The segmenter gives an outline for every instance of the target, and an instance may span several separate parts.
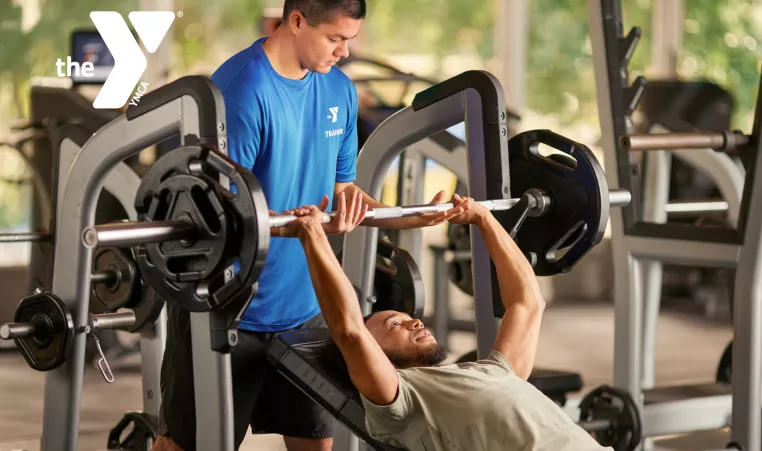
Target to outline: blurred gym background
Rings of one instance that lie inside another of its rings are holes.
[[[606,168],[599,142],[600,134],[586,2],[575,0],[368,0],[368,16],[358,38],[351,43],[352,56],[361,58],[342,67],[357,83],[361,108],[367,112],[369,130],[388,114],[408,104],[419,90],[469,69],[485,69],[497,75],[504,87],[507,107],[516,114],[515,132],[546,127],[591,147]],[[30,116],[30,85],[66,86],[71,80],[57,76],[55,60],[71,54],[71,33],[93,27],[88,14],[95,10],[113,10],[124,14],[139,10],[174,10],[177,16],[157,54],[150,55],[145,80],[150,81],[149,91],[186,74],[211,74],[220,63],[272,29],[280,15],[282,0],[0,0],[0,143],[13,143],[18,134],[14,128]],[[750,130],[757,90],[762,34],[762,4],[751,0],[630,0],[622,2],[626,30],[635,25],[643,28],[643,37],[629,66],[632,79],[642,73],[652,80],[686,80],[712,83],[728,98],[728,109],[721,112],[734,129]],[[594,386],[612,379],[613,349],[612,277],[609,242],[605,239],[572,273],[541,281],[550,306],[542,334],[538,364],[582,372],[586,386]],[[718,360],[731,335],[729,287],[733,277],[720,270],[665,266],[657,351],[657,383],[713,378]],[[15,148],[0,144],[0,232],[28,231],[34,186],[32,174]],[[0,321],[9,321],[19,300],[26,294],[30,243],[0,244]],[[670,199],[708,199],[719,194],[710,178],[676,161],[672,168]],[[424,250],[419,265],[430,297],[437,275],[431,246],[450,246],[446,225],[424,231]],[[430,199],[439,189],[456,190],[457,180],[450,171],[433,163],[426,169],[425,196]],[[451,283],[449,290],[454,317],[473,318],[469,297]],[[475,341],[469,332],[453,332],[452,359],[474,348]],[[701,223],[725,220],[723,211],[670,217],[674,220]],[[383,201],[396,202],[397,167],[389,172]],[[129,350],[135,341],[127,334],[117,333],[116,353]],[[142,154],[139,163],[148,166],[157,155],[151,148]],[[42,380],[42,376],[25,368],[13,372]],[[0,418],[18,407],[1,403]],[[0,428],[0,441],[15,433],[12,428]],[[94,96],[98,87],[77,88]],[[679,41],[677,50],[662,43]],[[3,381],[3,392],[13,386]],[[8,370],[0,368],[0,381]],[[41,404],[41,391],[33,399]],[[634,121],[647,112],[635,113]]]

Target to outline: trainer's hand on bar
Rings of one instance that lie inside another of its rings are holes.
[[[368,205],[363,203],[362,193],[359,189],[349,194],[343,192],[339,193],[337,200],[337,206],[334,217],[330,223],[323,224],[324,232],[329,235],[349,233],[355,229],[363,221],[368,210]],[[330,202],[328,196],[324,196],[321,202],[317,208],[324,213]]]
[[[281,237],[298,237],[300,232],[301,231],[311,227],[314,227],[318,229],[323,229],[324,224],[322,224],[323,214],[323,210],[316,206],[312,205],[313,206],[306,206],[283,212],[284,215],[289,215],[296,216],[296,219],[284,226],[279,228]]]
[[[426,227],[438,225],[451,220],[464,212],[463,208],[455,204],[454,208],[440,212],[423,214],[415,218],[417,227]],[[443,190],[435,195],[429,205],[444,203],[447,201],[447,193]]]
[[[457,194],[453,194],[451,201],[456,208],[461,208],[463,212],[462,213],[453,217],[448,221],[452,224],[472,224],[477,225],[484,221],[491,213],[488,209],[469,197],[462,197]]]

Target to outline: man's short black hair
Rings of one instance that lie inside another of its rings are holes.
[[[282,19],[283,23],[287,23],[289,15],[295,10],[300,11],[307,21],[309,25],[314,26],[327,22],[337,15],[341,15],[360,20],[365,18],[366,12],[366,0],[285,0]]]
[[[364,317],[363,319],[365,324],[367,324],[368,320],[378,313],[379,312],[373,312],[365,316]]]

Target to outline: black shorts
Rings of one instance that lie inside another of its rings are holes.
[[[250,425],[253,433],[270,433],[299,438],[331,438],[333,431],[333,417],[277,372],[266,356],[266,349],[270,341],[277,333],[264,333],[239,330],[238,341],[231,354],[231,362],[233,383],[234,429],[236,449],[240,446]],[[189,313],[168,305],[168,317],[167,340],[161,371],[161,383],[162,397],[159,433],[169,437],[185,451],[196,451],[196,425]],[[325,327],[323,316],[319,314],[297,328]]]

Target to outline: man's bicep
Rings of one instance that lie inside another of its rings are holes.
[[[247,169],[252,169],[258,155],[261,141],[261,133],[260,118],[252,114],[242,105],[236,100],[229,98],[225,98],[227,131],[228,143],[228,154],[231,159]]]
[[[413,398],[409,384],[404,378],[398,378],[398,393],[396,398],[390,405],[377,405],[362,395],[361,398],[365,411],[366,427],[370,435],[377,439],[397,435],[407,427],[416,411],[416,405]]]
[[[363,330],[354,337],[336,340],[347,366],[351,380],[360,393],[366,398],[377,405],[390,405],[396,399],[398,386],[398,379],[396,370],[374,338],[367,330]]]
[[[517,375],[523,379],[527,379],[531,373],[533,367],[537,349],[542,316],[542,310],[531,303],[515,303],[507,309],[502,319],[497,337],[494,344],[493,348],[505,357],[511,365]]]
[[[358,120],[357,111],[356,96],[354,96],[353,104],[350,110],[351,112],[347,119],[346,129],[344,130],[342,142],[337,157],[336,182],[351,182],[355,180],[356,176],[356,162],[359,150],[358,145],[358,138],[356,125]]]

